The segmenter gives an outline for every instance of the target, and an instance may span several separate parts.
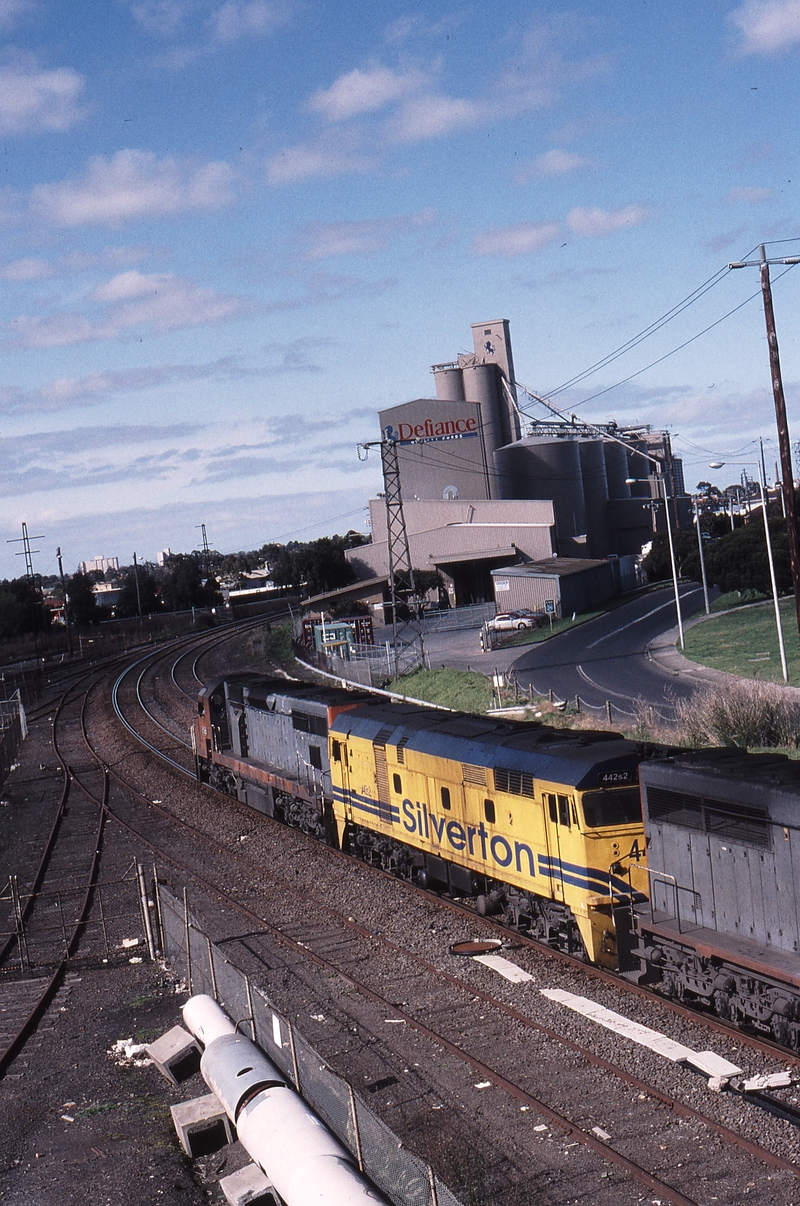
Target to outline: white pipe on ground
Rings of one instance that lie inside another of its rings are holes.
[[[355,1165],[349,1151],[340,1144],[302,1098],[287,1085],[283,1073],[245,1036],[237,1033],[229,1017],[211,997],[200,995],[192,997],[183,1007],[184,1024],[205,1047],[200,1072],[237,1128],[238,1138],[288,1206],[389,1206],[388,1200],[371,1189]]]

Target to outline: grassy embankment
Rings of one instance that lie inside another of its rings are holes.
[[[685,637],[685,654],[693,661],[729,673],[766,682],[783,683],[773,603],[770,599],[757,604],[745,605],[747,601],[734,596],[723,596],[712,605],[712,611],[721,611],[726,605],[735,609],[702,622],[687,630]],[[781,621],[786,651],[790,685],[800,686],[800,648],[794,615],[794,599],[788,598],[780,601]]]

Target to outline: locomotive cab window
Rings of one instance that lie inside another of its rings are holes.
[[[441,803],[443,810],[451,810],[451,799],[449,787],[442,786],[440,790]]]
[[[491,824],[495,823],[496,813],[494,801],[490,799],[484,799],[484,816],[486,821]]]
[[[309,759],[312,767],[319,770],[322,770],[322,760],[320,747],[315,745],[309,745]]]
[[[394,791],[399,794],[402,794],[402,783],[400,775],[394,772],[393,777],[393,783]]]
[[[552,823],[557,823],[566,828],[571,828],[570,809],[570,798],[563,795],[557,795],[553,793],[544,793],[544,798],[547,804],[549,817]]]
[[[334,762],[341,762],[341,745],[339,741],[334,739],[331,744],[331,755]]]
[[[204,700],[200,699],[198,703],[198,715],[203,716],[205,711]]]
[[[640,797],[638,787],[610,790],[592,791],[584,794],[582,798],[583,813],[586,826],[590,828],[619,825],[641,824],[642,818]]]

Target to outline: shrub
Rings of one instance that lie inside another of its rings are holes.
[[[676,705],[677,722],[689,744],[694,746],[731,745],[746,748],[758,747],[767,748],[800,746],[800,702],[778,685],[749,681],[742,683],[731,683],[721,693],[710,689]]]

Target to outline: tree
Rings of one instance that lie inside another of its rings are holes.
[[[642,569],[650,583],[669,579],[672,575],[668,537],[666,533],[657,533],[653,539],[650,552],[642,561]],[[697,542],[695,534],[673,529],[673,542],[678,576],[686,574],[692,577],[699,574],[699,562],[696,570],[691,562],[692,556],[697,554]]]
[[[350,547],[349,537],[333,536],[306,543],[291,542],[286,546],[275,546],[271,558],[271,576],[276,585],[298,588],[304,587],[307,595],[314,595],[350,585],[355,579],[355,572],[345,558],[344,549]]]
[[[114,610],[117,617],[137,616],[139,612],[139,597],[141,601],[141,611],[144,616],[161,610],[161,601],[158,584],[150,568],[146,565],[140,565],[136,568],[132,566],[123,568],[122,573],[121,593]],[[139,594],[137,599],[136,575],[138,571]]]
[[[168,557],[161,586],[161,598],[166,609],[172,611],[188,610],[194,607],[202,607],[207,605],[208,599],[205,592],[199,559],[195,555],[175,554]]]
[[[766,595],[772,593],[762,513],[759,508],[744,526],[732,531],[705,549],[707,579],[725,592],[737,590],[754,590]],[[788,535],[785,523],[781,517],[768,519],[773,552],[778,593],[790,592],[792,585],[788,549]]]
[[[97,601],[92,589],[93,581],[91,576],[78,573],[67,579],[66,590],[71,622],[78,627],[85,627],[99,623],[99,618]]]

